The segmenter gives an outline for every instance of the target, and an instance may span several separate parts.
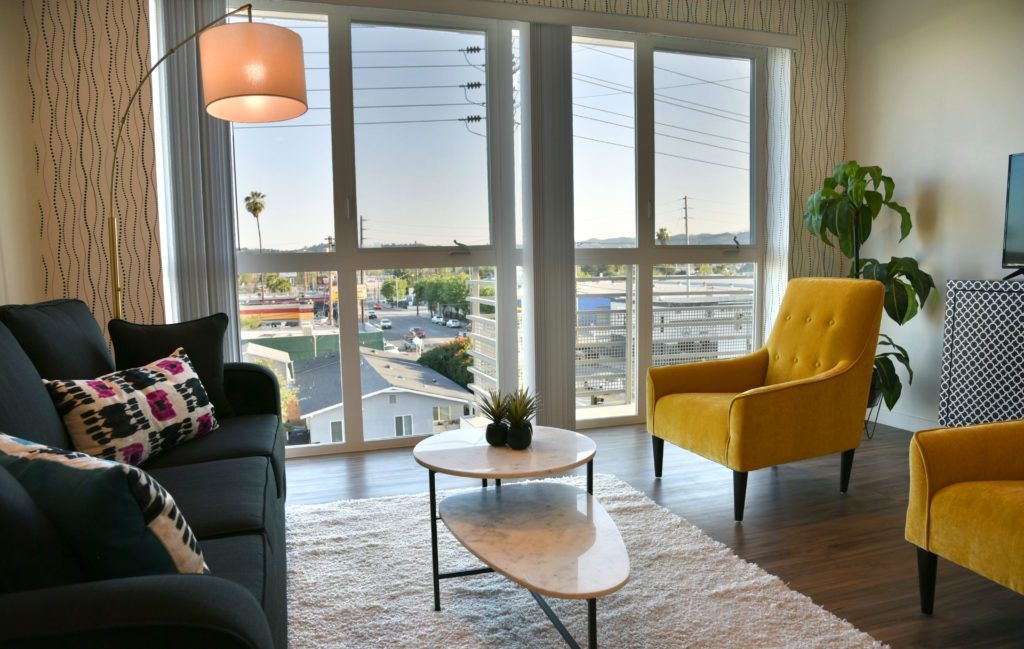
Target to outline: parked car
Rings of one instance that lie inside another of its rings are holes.
[[[386,318],[382,318],[379,322],[379,326],[383,329],[392,329],[392,323],[390,319]]]
[[[371,311],[368,316],[368,319],[372,319],[371,320],[379,318],[375,312]]]
[[[435,324],[445,324],[445,318],[440,314],[436,314],[431,317],[431,322]]]
[[[395,352],[399,351],[397,346],[392,343],[384,343],[383,351],[390,352]]]
[[[421,338],[421,339],[426,337],[426,331],[419,327],[412,327],[408,330],[410,334],[417,338]]]
[[[374,304],[372,308],[375,310],[382,310],[383,308],[383,306],[381,304],[377,303],[375,304]]]
[[[455,319],[449,319],[446,324],[447,327],[452,328],[462,328],[462,321]]]

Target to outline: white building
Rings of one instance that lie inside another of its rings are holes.
[[[374,440],[431,434],[459,427],[461,418],[475,415],[474,394],[437,372],[399,354],[384,352],[363,348],[361,355],[361,381],[364,439]],[[296,383],[299,387],[299,412],[310,432],[310,443],[337,443],[345,440],[341,375],[338,355],[333,354],[306,361],[295,363]]]

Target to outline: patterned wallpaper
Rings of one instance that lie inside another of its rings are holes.
[[[41,269],[46,297],[77,297],[89,304],[104,327],[112,311],[106,219],[111,203],[109,192],[111,157],[117,122],[139,78],[149,66],[148,0],[23,0],[23,16],[28,46],[27,65],[38,190],[37,215],[42,250]],[[162,322],[163,313],[157,216],[151,96],[148,89],[142,93],[129,115],[121,148],[113,201],[119,222],[124,312],[126,319],[143,323]]]
[[[808,234],[801,223],[806,197],[815,190],[820,180],[845,155],[846,9],[845,2],[833,0],[489,0],[499,2],[601,12],[794,35],[799,39],[799,48],[793,55],[793,92],[791,104],[793,115],[792,154],[789,243],[789,271],[792,276],[836,275],[842,272],[838,251],[823,245]],[[769,241],[769,249],[778,248]]]

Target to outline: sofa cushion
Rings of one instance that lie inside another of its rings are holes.
[[[283,434],[280,430],[279,419],[276,415],[244,415],[218,421],[220,426],[208,435],[194,439],[170,449],[147,461],[144,466],[147,470],[205,462],[244,457],[275,457],[275,453],[279,448]],[[283,478],[283,467],[277,466],[275,461],[275,478],[279,484]]]
[[[259,533],[244,534],[201,540],[199,545],[206,559],[212,575],[232,581],[246,588],[262,606],[265,601],[267,564],[271,557],[271,553],[265,537]]]
[[[108,330],[114,350],[117,369],[128,369],[146,364],[157,358],[168,355],[180,348],[185,348],[214,406],[217,418],[232,416],[231,407],[224,390],[224,339],[229,320],[227,314],[219,313],[207,317],[175,324],[152,325],[137,324],[118,319],[111,320],[108,324]]]
[[[203,573],[205,566],[197,541],[170,494],[141,469],[124,464],[96,458],[87,455],[32,443],[5,435],[0,435],[0,464],[22,485],[65,541],[86,578],[93,580],[171,573]]]
[[[153,469],[152,473],[174,496],[181,510],[201,541],[216,537],[254,532],[268,532],[276,525],[283,527],[279,521],[283,515],[283,503],[277,499],[272,467],[267,457],[251,457],[216,461],[176,467]]]
[[[5,433],[46,445],[67,448],[71,447],[69,437],[38,372],[13,335],[4,325],[0,324],[0,408],[0,433]]]
[[[1024,593],[1024,481],[980,481],[958,483],[942,488],[933,496],[930,508],[928,539],[928,550],[974,571],[1019,593]]]
[[[21,484],[4,468],[0,467],[0,531],[0,558],[0,592],[10,592],[57,586],[81,581],[82,576],[73,560],[67,547],[56,530]]]
[[[180,349],[169,357],[160,359],[141,367],[110,373],[94,379],[44,381],[76,449],[87,454],[137,465],[166,449],[207,434],[218,426],[209,399],[187,355]]]
[[[250,591],[263,608],[277,647],[287,647],[287,615],[286,588],[287,572],[284,552],[273,550],[261,534],[244,534],[200,541],[200,544],[209,563],[212,575],[235,582]]]
[[[64,299],[29,305],[11,305],[0,307],[0,319],[11,331],[33,363],[41,376],[46,379],[89,379],[114,371],[114,363],[101,330],[88,307],[79,300]]]

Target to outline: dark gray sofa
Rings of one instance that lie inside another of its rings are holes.
[[[279,391],[274,374],[257,365],[231,362],[225,366],[225,389],[234,414],[220,420],[220,428],[206,437],[180,445],[143,465],[172,495],[200,541],[211,575],[163,575],[101,581],[74,581],[38,567],[53,550],[37,540],[34,523],[45,526],[10,474],[0,475],[0,563],[0,624],[0,647],[210,647],[283,649],[287,645],[284,438],[280,425]],[[92,379],[115,369],[100,328],[83,302],[62,299],[36,305],[0,307],[0,432],[40,443],[70,449],[72,445],[40,379]],[[4,574],[39,580],[29,588],[4,587]],[[57,539],[72,545],[75,539]]]

